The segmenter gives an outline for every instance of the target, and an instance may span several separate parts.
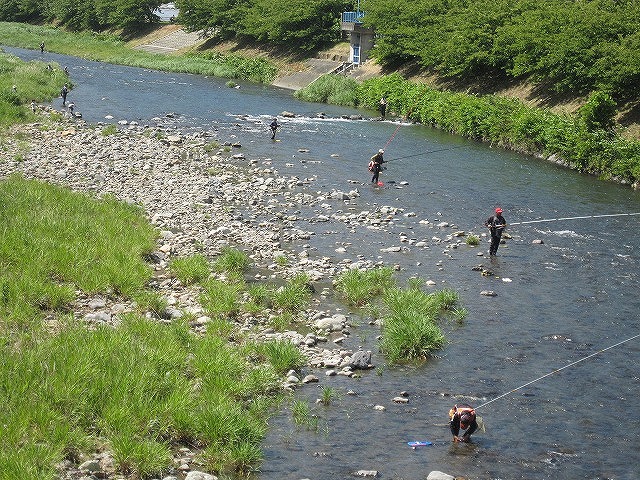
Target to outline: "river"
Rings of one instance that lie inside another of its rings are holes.
[[[300,388],[296,398],[308,399],[320,427],[312,432],[292,424],[289,409],[274,418],[264,445],[266,458],[256,479],[327,480],[350,478],[357,470],[376,470],[381,479],[423,480],[432,469],[471,479],[640,479],[640,417],[633,406],[640,396],[639,341],[630,341],[548,377],[480,409],[487,431],[474,435],[472,444],[452,444],[446,423],[449,407],[460,401],[481,404],[545,374],[639,333],[640,216],[603,217],[517,225],[507,228],[512,237],[493,260],[476,254],[489,246],[448,249],[434,241],[458,229],[483,234],[482,222],[500,205],[508,223],[553,218],[640,212],[640,192],[585,176],[533,158],[455,137],[420,125],[348,120],[341,116],[361,113],[366,119],[376,113],[297,101],[288,90],[245,83],[230,89],[224,79],[160,72],[98,63],[44,52],[5,48],[24,59],[36,58],[68,67],[74,87],[68,97],[88,122],[130,121],[179,129],[208,131],[224,140],[238,139],[249,156],[268,160],[283,173],[311,179],[311,189],[359,190],[362,196],[350,202],[327,201],[326,213],[362,211],[386,204],[405,211],[384,229],[357,229],[338,223],[309,222],[304,228],[317,234],[309,240],[311,255],[357,260],[358,256],[400,266],[399,278],[420,277],[457,290],[469,315],[461,325],[445,325],[450,342],[438,357],[415,366],[389,366],[375,350],[377,330],[356,314],[352,333],[344,347],[373,349],[375,368],[356,380],[319,373],[320,385]],[[372,188],[366,166],[370,155],[385,146],[388,169],[381,173],[383,188]],[[280,118],[279,142],[269,141],[268,122],[283,110],[297,114],[295,119]],[[313,403],[326,385],[335,391],[328,407]],[[405,442],[428,439],[435,445],[412,450]],[[409,394],[407,405],[391,402],[403,390]],[[481,264],[496,275],[483,276],[472,268]],[[396,253],[382,253],[379,249],[394,246],[407,247]],[[435,228],[440,221],[455,224],[455,228]],[[480,296],[482,290],[494,290],[496,297]],[[373,410],[373,405],[385,405],[386,411]],[[428,248],[415,245],[424,239]]]

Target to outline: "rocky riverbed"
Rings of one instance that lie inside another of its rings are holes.
[[[291,339],[309,359],[309,372],[290,372],[283,380],[283,388],[288,389],[319,381],[317,374],[356,377],[359,369],[372,368],[370,351],[344,349],[340,344],[350,333],[350,317],[331,301],[331,280],[346,268],[371,268],[377,264],[362,257],[356,262],[309,254],[310,246],[304,242],[314,234],[303,228],[301,206],[321,206],[330,200],[349,201],[360,196],[357,188],[347,191],[319,191],[314,185],[314,178],[300,178],[279,173],[272,159],[251,158],[236,139],[217,138],[215,132],[184,134],[152,126],[122,125],[115,131],[76,120],[51,127],[47,124],[18,125],[5,143],[0,177],[19,172],[27,178],[40,179],[99,197],[107,195],[142,206],[159,233],[157,249],[149,258],[156,272],[149,287],[163,294],[168,303],[166,323],[189,312],[193,331],[204,332],[209,319],[197,301],[199,293],[197,287],[186,287],[168,273],[167,266],[170,259],[200,253],[213,260],[226,245],[240,249],[251,255],[255,280],[284,281],[303,271],[319,289],[314,296],[313,305],[306,313],[305,334],[293,331],[275,332],[269,325],[268,319],[246,314],[239,320],[239,328],[246,331],[261,331],[257,335],[266,338],[277,336]],[[76,317],[84,319],[88,326],[119,323],[119,315],[135,308],[130,300],[80,294],[74,307]],[[397,216],[407,214],[397,207],[381,206],[372,211],[312,215],[306,222],[341,222],[352,228],[380,228]],[[61,466],[64,479],[114,478],[111,456],[104,453],[78,467],[69,463]],[[177,477],[166,478],[209,479],[191,464],[194,452],[180,451],[175,459]],[[463,234],[448,224],[438,226],[449,233],[433,240],[446,251],[461,244]],[[389,249],[402,248],[406,238]],[[286,256],[286,263],[276,260]]]

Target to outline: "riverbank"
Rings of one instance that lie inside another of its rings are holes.
[[[307,359],[307,368],[287,374],[282,380],[285,391],[321,381],[313,372],[319,368],[328,376],[336,375],[357,379],[359,368],[371,368],[370,352],[358,352],[341,346],[351,327],[351,319],[334,301],[331,286],[339,272],[356,268],[370,269],[380,265],[368,260],[336,264],[326,257],[310,258],[306,248],[296,254],[287,244],[309,238],[302,223],[311,220],[277,214],[293,204],[306,205],[358,197],[359,191],[318,191],[312,180],[281,175],[270,160],[253,159],[242,147],[242,141],[216,138],[214,132],[184,135],[174,130],[167,132],[160,127],[143,127],[133,124],[119,129],[85,124],[80,121],[64,121],[61,125],[30,124],[13,127],[3,146],[8,159],[0,164],[0,177],[17,173],[99,197],[112,196],[122,201],[143,206],[147,216],[160,233],[156,251],[152,254],[154,273],[152,288],[167,306],[165,319],[155,319],[161,323],[187,318],[193,334],[204,334],[212,321],[201,305],[202,289],[181,283],[170,272],[169,265],[173,260],[201,254],[212,260],[228,247],[242,248],[251,257],[253,281],[281,283],[304,274],[319,291],[304,314],[303,324],[282,329],[274,328],[274,312],[263,317],[255,312],[243,312],[235,322],[237,331],[259,341],[274,339],[292,341]],[[122,316],[137,309],[132,301],[117,294],[81,295],[68,312],[90,328],[119,325]],[[83,452],[75,462],[65,462],[59,466],[66,478],[78,478],[89,471],[106,479],[116,478],[113,454],[107,450],[87,456]],[[202,468],[197,449],[180,448],[174,452],[172,472],[181,478]],[[359,219],[362,226],[387,222],[401,213],[387,208],[368,213]],[[56,318],[52,316],[47,319],[50,328],[56,328]],[[148,311],[148,319],[157,318]],[[28,147],[23,141],[29,137]]]

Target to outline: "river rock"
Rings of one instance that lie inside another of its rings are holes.
[[[185,480],[217,480],[217,477],[213,475],[206,473],[198,471],[191,471],[186,475]]]
[[[440,471],[432,471],[427,475],[427,480],[455,480],[455,477],[451,475],[444,473]]]
[[[541,239],[534,239],[532,242],[532,244],[544,244],[544,241]]]
[[[101,471],[101,467],[99,461],[95,460],[89,460],[84,462],[79,466],[79,470],[86,472],[93,473]]]
[[[361,477],[375,477],[378,475],[378,471],[374,470],[359,470],[355,472],[354,471],[353,475]]]
[[[355,369],[370,369],[374,367],[371,363],[372,354],[371,351],[367,351],[359,350],[354,353],[351,358],[349,366]]]
[[[498,295],[493,291],[489,290],[488,290],[484,290],[480,292],[481,295],[485,296],[494,297]]]

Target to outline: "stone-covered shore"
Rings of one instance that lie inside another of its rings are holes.
[[[48,128],[38,124],[14,126],[4,145],[3,159],[0,163],[0,179],[18,172],[26,178],[42,180],[100,197],[107,195],[141,206],[159,233],[157,249],[149,258],[155,271],[150,287],[161,293],[169,304],[165,322],[189,312],[195,319],[190,325],[195,332],[204,332],[209,318],[198,303],[198,287],[186,287],[170,275],[167,266],[170,259],[201,253],[212,261],[226,245],[243,250],[251,257],[256,281],[286,280],[302,272],[325,287],[314,296],[313,304],[306,312],[308,335],[293,331],[275,332],[269,325],[269,319],[246,314],[239,319],[239,328],[265,338],[290,338],[308,358],[308,372],[290,372],[283,380],[283,389],[320,381],[311,371],[356,378],[359,368],[372,368],[370,352],[344,349],[340,344],[350,333],[349,318],[329,301],[331,280],[346,268],[372,268],[374,263],[363,258],[355,262],[334,261],[325,256],[310,257],[308,241],[313,233],[304,230],[302,219],[285,213],[291,206],[319,204],[331,200],[346,200],[359,196],[358,190],[320,192],[308,188],[314,180],[279,174],[272,160],[251,158],[236,140],[232,143],[220,138],[212,148],[211,138],[202,133],[189,134],[167,133],[160,128],[129,125],[110,135],[103,134],[104,126],[75,121]],[[118,323],[120,314],[136,308],[129,299],[80,295],[73,309],[75,316],[84,319],[88,326]],[[99,472],[101,478],[114,479],[110,456],[103,453],[79,466],[68,463],[61,466],[61,479],[76,480]],[[375,225],[397,213],[389,208],[350,219],[321,217],[309,221],[347,221],[362,226]],[[201,472],[191,471],[190,460],[196,452],[181,451],[175,459],[177,478],[210,478]],[[291,251],[290,241],[302,246],[299,252]],[[275,260],[282,255],[290,259],[285,265]],[[400,395],[393,401],[404,401]]]

